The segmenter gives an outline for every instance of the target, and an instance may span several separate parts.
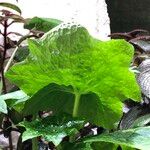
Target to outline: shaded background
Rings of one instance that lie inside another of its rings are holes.
[[[108,6],[108,11],[110,19],[111,32],[126,32],[130,31],[134,29],[146,29],[150,31],[150,0],[106,0],[106,2]]]

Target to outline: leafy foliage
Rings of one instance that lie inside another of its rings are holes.
[[[21,14],[21,9],[17,6],[11,3],[4,2],[0,2],[0,6],[10,8],[16,11]]]
[[[41,136],[47,141],[52,141],[56,146],[59,145],[63,138],[69,135],[71,135],[78,132],[79,129],[83,127],[84,123],[84,121],[76,120],[72,120],[72,118],[67,116],[68,117],[60,115],[59,117],[54,117],[56,116],[50,117],[48,117],[41,120],[36,120],[31,122],[27,122],[25,121],[20,123],[20,125],[26,128],[26,131],[23,133],[22,137],[23,141],[36,137]]]
[[[149,150],[150,144],[149,140],[150,136],[150,127],[140,127],[138,128],[126,130],[123,130],[117,131],[113,133],[107,133],[93,137],[86,138],[84,142],[98,142],[102,141],[107,142],[118,144],[121,145],[119,144],[135,148],[145,150]]]
[[[7,74],[7,76],[11,81],[19,86],[19,87],[30,95],[34,94],[42,88],[51,83],[54,83],[60,86],[61,85],[66,86],[66,88],[71,86],[71,91],[70,88],[66,91],[74,96],[74,100],[70,100],[73,106],[73,110],[69,110],[73,113],[73,116],[80,117],[83,113],[83,117],[90,119],[92,116],[88,114],[98,114],[95,123],[100,124],[106,127],[112,127],[113,123],[117,121],[121,114],[121,101],[127,98],[131,98],[135,100],[140,100],[139,88],[135,80],[134,74],[130,72],[128,68],[130,64],[131,59],[133,55],[133,47],[129,44],[123,40],[113,40],[106,42],[102,42],[92,38],[84,27],[75,24],[71,25],[62,24],[55,28],[46,34],[38,41],[33,40],[29,40],[30,56],[23,62],[12,67]],[[97,106],[96,111],[92,108],[91,113],[86,113],[85,111],[89,110],[93,104]],[[88,101],[87,95],[90,97]],[[108,119],[110,115],[112,119]]]

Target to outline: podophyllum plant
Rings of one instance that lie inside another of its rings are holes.
[[[150,131],[150,127],[145,125],[142,118],[134,120],[131,124],[130,129],[122,130],[117,129],[117,127],[122,115],[123,102],[127,99],[131,99],[135,101],[140,102],[141,99],[139,87],[136,81],[135,74],[129,69],[134,53],[134,47],[124,40],[112,40],[105,42],[99,40],[92,37],[84,27],[74,23],[62,23],[45,34],[39,40],[28,40],[29,54],[25,60],[14,65],[5,75],[9,80],[20,88],[20,90],[0,96],[1,102],[6,103],[8,107],[1,107],[1,112],[7,114],[7,108],[15,110],[20,118],[14,121],[12,117],[16,130],[21,131],[20,139],[18,143],[18,150],[23,149],[20,140],[24,141],[32,139],[32,150],[37,149],[37,142],[43,144],[45,150],[49,145],[49,149],[68,150],[89,150],[108,149],[112,150],[121,149],[125,150],[134,148],[148,150],[150,146],[149,137]],[[96,130],[96,135],[93,134],[92,130]],[[148,117],[143,120],[149,120],[149,115]]]

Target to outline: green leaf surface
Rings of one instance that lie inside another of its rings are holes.
[[[122,145],[135,148],[145,150],[149,150],[150,146],[150,126],[146,126],[148,127],[141,127],[127,130],[123,130],[117,131],[113,133],[103,134],[93,137],[90,137],[84,140],[84,142],[98,142],[102,141],[116,144],[121,145]]]
[[[9,8],[14,10],[21,14],[21,9],[17,6],[11,3],[4,2],[0,2],[0,6]]]
[[[117,150],[117,148],[118,146],[112,143],[100,142],[95,142],[94,144],[94,141],[91,145],[92,149],[95,150]]]
[[[137,149],[130,147],[122,145],[121,146],[122,150],[137,150]]]
[[[24,27],[26,29],[30,29],[30,30],[32,29],[40,31],[47,32],[61,23],[61,21],[56,19],[48,18],[33,17],[32,19],[28,19],[25,24]]]
[[[61,144],[59,148],[58,146],[58,150],[94,150],[91,146],[91,144],[89,143],[72,143],[66,142],[62,144]]]
[[[23,110],[24,116],[32,114],[37,114],[39,110],[40,111],[48,110],[53,111],[54,114],[58,114],[64,112],[71,114],[73,113],[74,97],[73,90],[71,86],[66,87],[64,86],[60,86],[55,84],[51,84],[47,86],[40,90],[34,95],[26,102]],[[100,102],[99,97],[92,93],[90,93],[88,94],[82,95],[80,99],[80,104],[78,110],[78,117],[79,117],[88,121],[92,122],[96,124],[100,124],[100,123],[104,118],[108,118],[109,117],[109,121],[108,123],[106,119],[105,121],[107,122],[107,126],[112,126],[112,124],[111,124],[117,116],[117,111],[120,111],[121,113],[121,106],[120,102],[118,102],[112,101],[112,110],[114,106],[116,108],[113,112],[110,108],[106,107],[103,109],[100,108],[102,107]],[[110,116],[107,115],[111,115],[111,118]],[[116,112],[116,114],[113,113]],[[42,104],[41,102],[42,100]]]
[[[73,107],[72,113],[74,117],[78,117],[83,116],[90,120],[93,116],[97,114],[96,119],[97,119],[96,123],[100,124],[105,127],[112,127],[114,123],[118,120],[121,115],[122,103],[121,103],[124,99],[129,98],[136,100],[140,100],[140,93],[139,88],[136,82],[135,75],[129,70],[129,66],[134,52],[133,48],[130,44],[123,40],[112,40],[105,42],[100,41],[90,36],[87,30],[83,27],[78,25],[73,24],[62,24],[47,33],[39,40],[29,40],[29,44],[30,54],[27,59],[23,62],[16,65],[12,67],[6,75],[13,82],[30,95],[34,94],[47,85],[51,83],[54,83],[61,86],[72,87],[72,91],[68,91],[75,96],[73,102],[71,96],[70,101],[72,103]],[[100,118],[97,118],[98,114]]]
[[[18,48],[16,53],[14,59],[15,60],[18,62],[20,62],[24,60],[29,54],[29,50],[28,46],[22,46],[24,47],[20,47]]]
[[[0,99],[0,112],[7,114],[8,110],[7,112],[7,106],[5,101]]]
[[[20,123],[19,125],[25,127],[26,129],[27,130],[23,133],[22,138],[23,141],[34,138],[35,137],[42,136],[47,142],[52,141],[56,146],[59,145],[63,138],[68,135],[72,135],[78,132],[79,129],[83,127],[84,123],[84,121],[76,120],[72,120],[72,118],[61,115],[58,117],[48,117],[41,120],[35,120],[31,122],[27,122],[25,121]]]
[[[21,91],[17,91],[6,94],[0,96],[0,101],[2,101],[6,100],[6,102],[9,108],[13,108],[19,112],[24,108],[24,103],[28,98],[29,100],[29,96],[22,91],[20,90]]]

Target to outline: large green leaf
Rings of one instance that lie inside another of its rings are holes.
[[[73,113],[74,97],[73,90],[71,86],[66,87],[64,86],[60,86],[55,84],[51,84],[47,86],[40,90],[25,103],[25,106],[23,111],[24,115],[36,114],[39,111],[45,110],[49,110],[53,111],[54,114],[59,114],[57,113],[65,112],[71,114]],[[106,119],[107,125],[108,126],[112,126],[112,124],[111,124],[117,116],[117,111],[122,111],[120,110],[121,108],[120,103],[118,102],[112,101],[112,105],[111,103],[109,104],[113,106],[112,107],[112,109],[106,106],[105,108],[101,109],[102,106],[98,96],[97,97],[94,93],[90,93],[88,94],[82,95],[80,99],[80,104],[78,110],[78,117],[85,119],[96,124],[100,124],[106,118],[110,119],[109,120],[108,122]],[[117,108],[116,109],[112,111],[113,107]],[[111,117],[107,116],[110,115],[111,115]]]
[[[17,6],[11,3],[4,2],[0,2],[0,6],[10,8],[16,11],[21,14],[21,9]]]
[[[30,29],[30,30],[32,29],[40,31],[47,32],[61,23],[61,21],[56,19],[48,18],[33,17],[32,19],[27,20],[24,26],[25,29]]]
[[[84,140],[84,142],[100,142],[100,141],[113,143],[115,144],[122,145],[126,146],[140,149],[145,150],[149,150],[150,146],[150,126],[146,127],[141,127],[127,130],[123,130],[117,131],[113,133],[107,133],[99,135],[94,137],[90,137]]]
[[[31,122],[27,122],[25,121],[20,123],[20,126],[22,126],[26,128],[26,131],[23,133],[22,138],[23,141],[34,138],[35,137],[42,136],[47,142],[51,141],[57,146],[61,142],[63,138],[69,135],[73,135],[78,132],[78,130],[82,128],[84,124],[84,121],[76,120],[71,120],[73,119],[69,117],[64,115],[65,116],[61,115],[58,117],[48,117],[41,120],[35,120]]]
[[[68,87],[72,86],[72,90],[68,92],[74,95],[74,100],[72,101],[70,100],[73,106],[73,116],[79,116],[83,114],[85,118],[91,119],[94,115],[98,114],[96,117],[99,115],[98,123],[106,127],[112,127],[113,123],[117,121],[121,114],[121,101],[127,98],[131,98],[135,100],[140,100],[140,95],[139,88],[136,82],[135,77],[133,73],[129,71],[129,67],[133,54],[133,48],[130,44],[123,40],[111,40],[106,42],[102,42],[91,37],[88,32],[85,28],[78,25],[62,24],[57,27],[53,29],[49,32],[41,39],[37,41],[33,40],[29,40],[29,44],[30,54],[28,58],[23,62],[16,65],[11,68],[7,74],[7,77],[14,83],[30,95],[34,94],[42,88],[51,83]]]

